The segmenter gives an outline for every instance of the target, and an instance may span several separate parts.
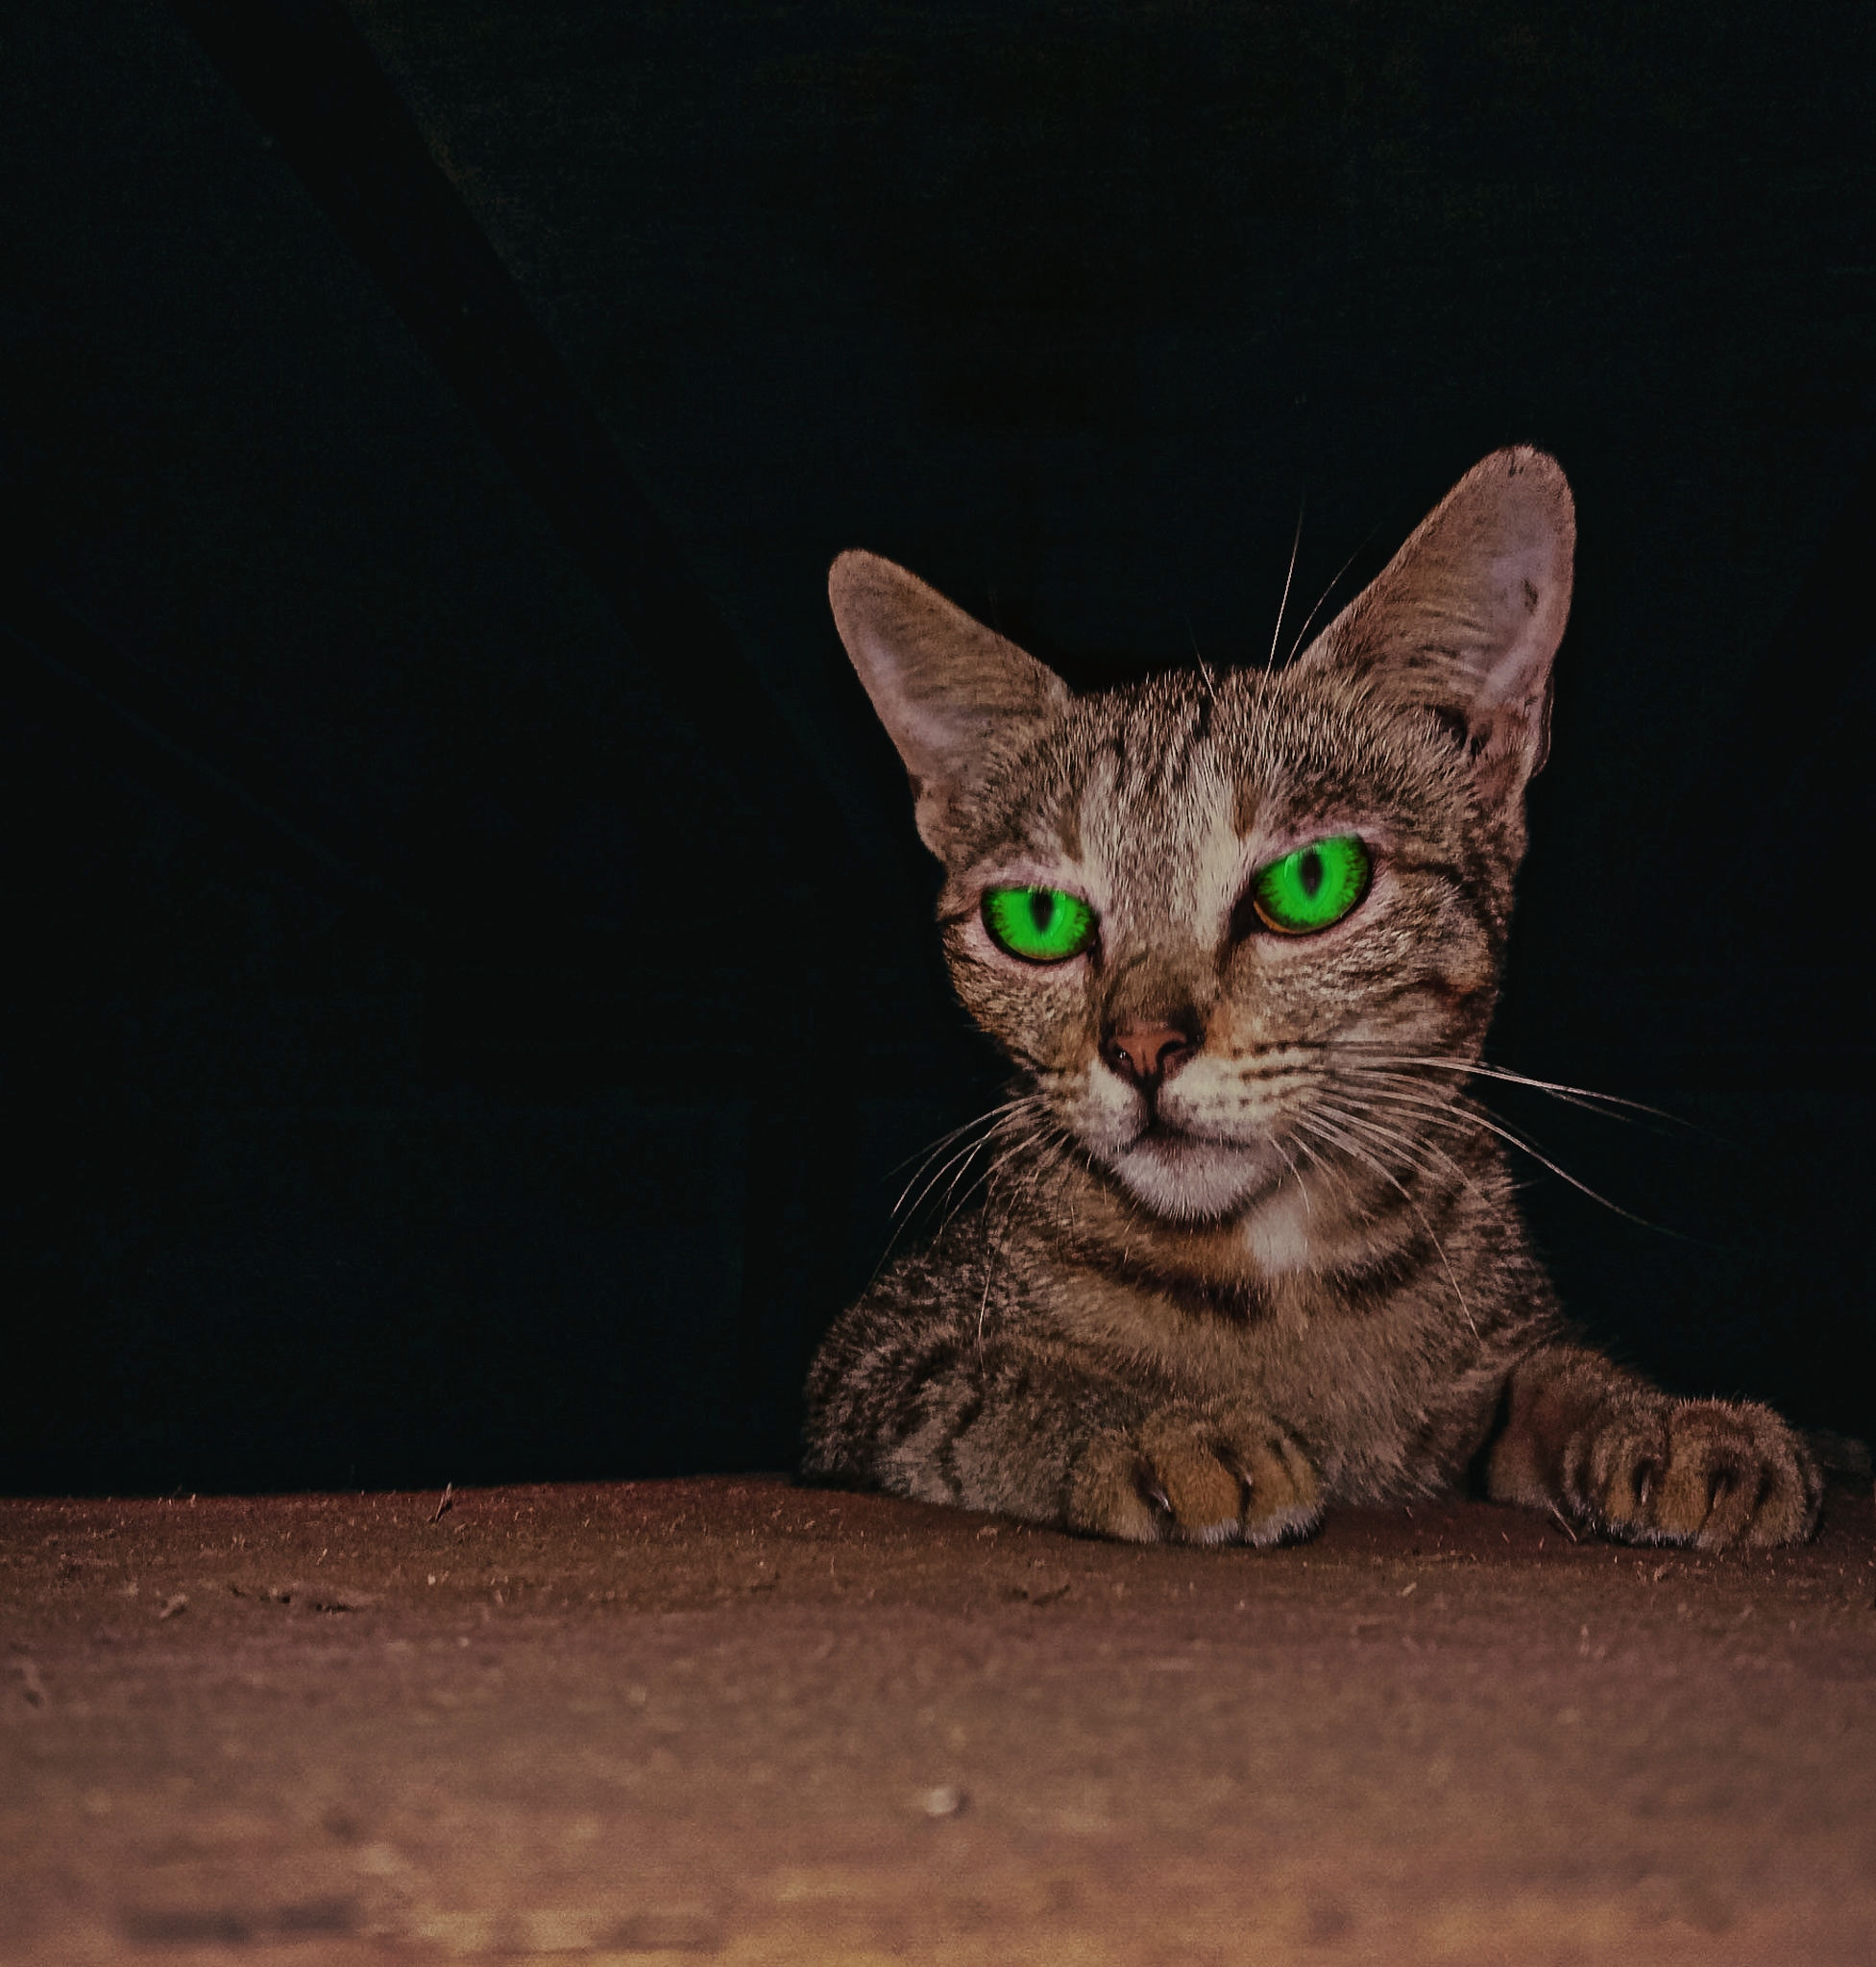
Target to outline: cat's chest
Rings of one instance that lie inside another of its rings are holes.
[[[1117,1370],[1196,1404],[1233,1398],[1258,1405],[1326,1446],[1331,1463],[1391,1457],[1456,1399],[1470,1405],[1477,1360],[1463,1332],[1428,1328],[1417,1305],[1339,1305],[1326,1291],[1280,1290],[1263,1309],[1241,1316],[1212,1312],[1094,1272],[1060,1278],[1048,1310],[1061,1334]]]

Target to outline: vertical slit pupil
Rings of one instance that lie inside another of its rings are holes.
[[[1305,897],[1312,901],[1316,899],[1323,886],[1325,871],[1323,857],[1319,849],[1311,846],[1302,857],[1298,865],[1298,879]]]
[[[1048,889],[1033,889],[1029,897],[1029,908],[1033,925],[1038,935],[1046,935],[1051,928],[1055,911],[1055,894]]]

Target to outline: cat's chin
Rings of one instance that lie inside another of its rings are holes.
[[[1112,1172],[1133,1200],[1157,1216],[1181,1222],[1218,1222],[1237,1214],[1265,1191],[1285,1172],[1279,1160],[1268,1146],[1228,1142],[1157,1129],[1142,1136],[1109,1163]]]

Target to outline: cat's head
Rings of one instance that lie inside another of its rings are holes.
[[[975,1018],[1031,1076],[1052,1117],[1139,1203],[1160,1218],[1213,1222],[1242,1209],[1349,1123],[1333,1095],[1353,1062],[1470,1057],[1477,1053],[1497,994],[1515,870],[1523,849],[1523,789],[1547,752],[1551,664],[1569,611],[1574,529],[1570,488],[1554,459],[1524,448],[1485,458],[1442,500],[1376,580],[1286,668],[1161,678],[1078,698],[1050,670],[889,561],[851,551],[834,563],[830,597],[844,644],[912,777],[919,833],[947,870],[938,911],[956,989]]]

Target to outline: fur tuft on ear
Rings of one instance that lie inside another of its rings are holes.
[[[1424,705],[1464,738],[1482,797],[1497,807],[1514,801],[1545,761],[1548,744],[1551,664],[1565,627],[1571,593],[1575,526],[1571,487],[1553,457],[1523,446],[1495,452],[1471,470],[1421,523],[1383,571],[1299,659],[1303,664],[1358,674],[1397,700]]]
[[[1053,720],[1070,701],[1068,690],[1052,671],[890,561],[855,549],[840,555],[830,571],[829,593],[836,623],[850,658],[912,779],[919,835],[934,853],[944,859],[957,799],[980,774],[986,752],[994,745],[1022,741]]]

